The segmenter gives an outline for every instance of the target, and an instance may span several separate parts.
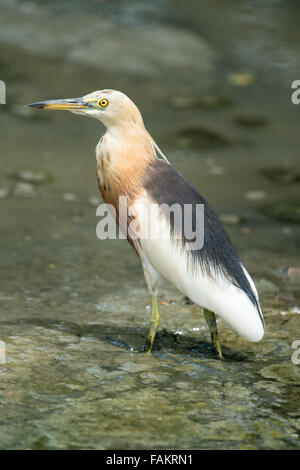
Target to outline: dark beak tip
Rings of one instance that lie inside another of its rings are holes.
[[[42,109],[44,108],[44,104],[40,102],[35,102],[37,103],[32,103],[25,106],[25,108],[35,108]]]

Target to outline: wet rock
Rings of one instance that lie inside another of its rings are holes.
[[[98,323],[100,335],[96,341],[84,341],[73,333],[82,329],[88,334],[97,334],[97,324],[88,325],[81,311],[71,313],[72,322],[57,322],[57,312],[53,312],[54,322],[50,320],[48,311],[44,327],[34,326],[38,319],[18,323],[15,335],[16,325],[10,321],[2,324],[1,336],[7,341],[7,352],[11,359],[4,370],[0,369],[2,382],[0,408],[3,424],[0,428],[1,447],[40,448],[99,448],[99,441],[102,448],[148,448],[155,446],[191,448],[284,448],[296,446],[299,438],[288,431],[297,417],[298,405],[296,395],[286,387],[298,385],[299,367],[285,362],[291,330],[286,331],[286,340],[280,349],[282,331],[274,321],[269,321],[268,335],[259,345],[245,342],[226,329],[219,330],[223,341],[244,351],[244,360],[238,361],[232,353],[223,363],[215,359],[208,345],[201,356],[197,348],[184,349],[187,342],[191,347],[192,339],[187,337],[181,345],[168,343],[168,347],[149,355],[133,352],[117,345],[111,345],[103,340],[103,334],[110,332],[113,337],[122,339],[125,333],[115,323],[109,315],[100,314],[105,323]],[[179,315],[184,307],[180,304],[173,305]],[[200,323],[202,317],[197,310],[194,321]],[[25,417],[18,427],[14,424],[20,416]],[[288,406],[289,414],[281,412],[284,405]],[[140,431],[144,422],[148,423],[145,432]],[[209,336],[207,330],[195,334]],[[51,435],[50,441],[43,438],[47,434]],[[176,323],[176,316],[170,319]]]
[[[231,143],[230,139],[225,136],[214,130],[198,126],[200,127],[193,127],[184,129],[180,131],[177,137],[177,142],[179,147],[184,148],[204,148],[202,149],[221,147],[230,145]]]
[[[293,183],[295,183],[300,182],[300,173],[298,173],[296,169],[291,168],[279,167],[267,167],[269,168],[265,168],[261,169],[261,174],[262,174],[269,180],[277,184],[286,185]]]
[[[25,169],[23,170],[16,170],[9,173],[8,176],[13,179],[17,180],[21,182],[37,185],[43,184],[49,182],[53,179],[51,175],[47,172],[43,170],[29,170]]]
[[[230,107],[233,103],[233,100],[231,98],[223,96],[205,95],[200,96],[177,96],[171,99],[171,103],[175,108],[182,109],[218,109]]]
[[[141,381],[146,384],[160,383],[164,383],[168,381],[169,377],[170,376],[162,373],[144,372],[139,375]]]
[[[262,213],[268,217],[282,222],[286,222],[296,224],[300,224],[300,203],[296,202],[292,202],[290,203],[282,203],[270,204],[265,206],[260,209]]]
[[[210,166],[208,170],[211,175],[218,176],[222,176],[226,173],[224,167],[215,165],[216,166]]]
[[[152,361],[148,362],[149,361],[135,360],[137,361],[128,362],[124,362],[119,368],[129,373],[142,372],[149,369],[152,369]]]
[[[267,381],[266,379],[263,380],[259,381],[256,383],[256,387],[261,388],[273,394],[280,395],[282,394],[284,385],[277,382],[274,382],[274,380]]]
[[[189,297],[185,296],[182,301],[183,304],[186,305],[194,305],[194,303]]]
[[[293,362],[288,363],[286,362],[277,364],[273,364],[262,369],[261,368],[260,374],[264,377],[270,379],[274,379],[280,382],[298,384],[300,384],[300,367],[296,367],[298,366],[291,363]]]
[[[300,267],[298,266],[290,266],[288,267],[281,267],[273,271],[273,274],[277,275],[275,276],[277,277],[284,280],[285,281],[288,279],[298,278],[299,275],[300,277]]]
[[[105,378],[108,374],[109,373],[100,367],[100,366],[95,365],[90,367],[89,366],[86,370],[86,373],[90,374],[94,376],[99,379],[101,379]]]

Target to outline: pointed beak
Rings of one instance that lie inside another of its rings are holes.
[[[92,107],[92,103],[88,102],[83,98],[74,98],[70,99],[66,99],[52,100],[43,101],[32,103],[25,107],[44,109],[61,110],[73,111],[80,110],[86,110]]]

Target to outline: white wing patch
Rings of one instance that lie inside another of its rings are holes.
[[[157,205],[153,208],[153,202],[146,196],[135,201],[134,205],[140,224],[140,242],[143,253],[149,263],[166,279],[173,284],[185,295],[197,304],[212,311],[219,316],[234,330],[241,336],[250,341],[258,341],[264,336],[264,328],[259,313],[244,291],[234,285],[225,277],[213,278],[204,273],[200,268],[193,273],[188,269],[189,257],[187,251],[171,239],[169,223]],[[253,290],[257,294],[253,281],[247,271],[243,268]],[[151,237],[149,237],[149,226],[151,230]]]

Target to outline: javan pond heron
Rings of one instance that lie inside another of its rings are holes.
[[[96,146],[97,173],[100,192],[105,203],[114,206],[116,222],[120,225],[120,200],[125,198],[129,211],[122,229],[127,228],[127,238],[140,259],[151,298],[150,326],[146,344],[147,351],[151,351],[160,317],[158,309],[157,294],[162,277],[174,284],[184,295],[203,308],[205,318],[211,334],[212,342],[221,358],[223,357],[217,331],[216,314],[241,336],[250,341],[257,342],[264,336],[264,322],[255,285],[215,213],[196,189],[179,173],[170,164],[145,128],[141,114],[135,104],[123,93],[113,90],[102,90],[91,93],[79,98],[43,101],[30,104],[31,108],[65,110],[100,120],[107,130]],[[189,214],[192,230],[197,224],[198,211],[194,210],[197,206],[204,208],[204,242],[200,247],[191,249],[191,238],[186,235],[183,223],[176,223],[175,217],[167,217],[166,211],[161,207],[171,207],[175,204],[181,208],[193,207]],[[156,227],[155,236],[150,237],[147,228]]]

